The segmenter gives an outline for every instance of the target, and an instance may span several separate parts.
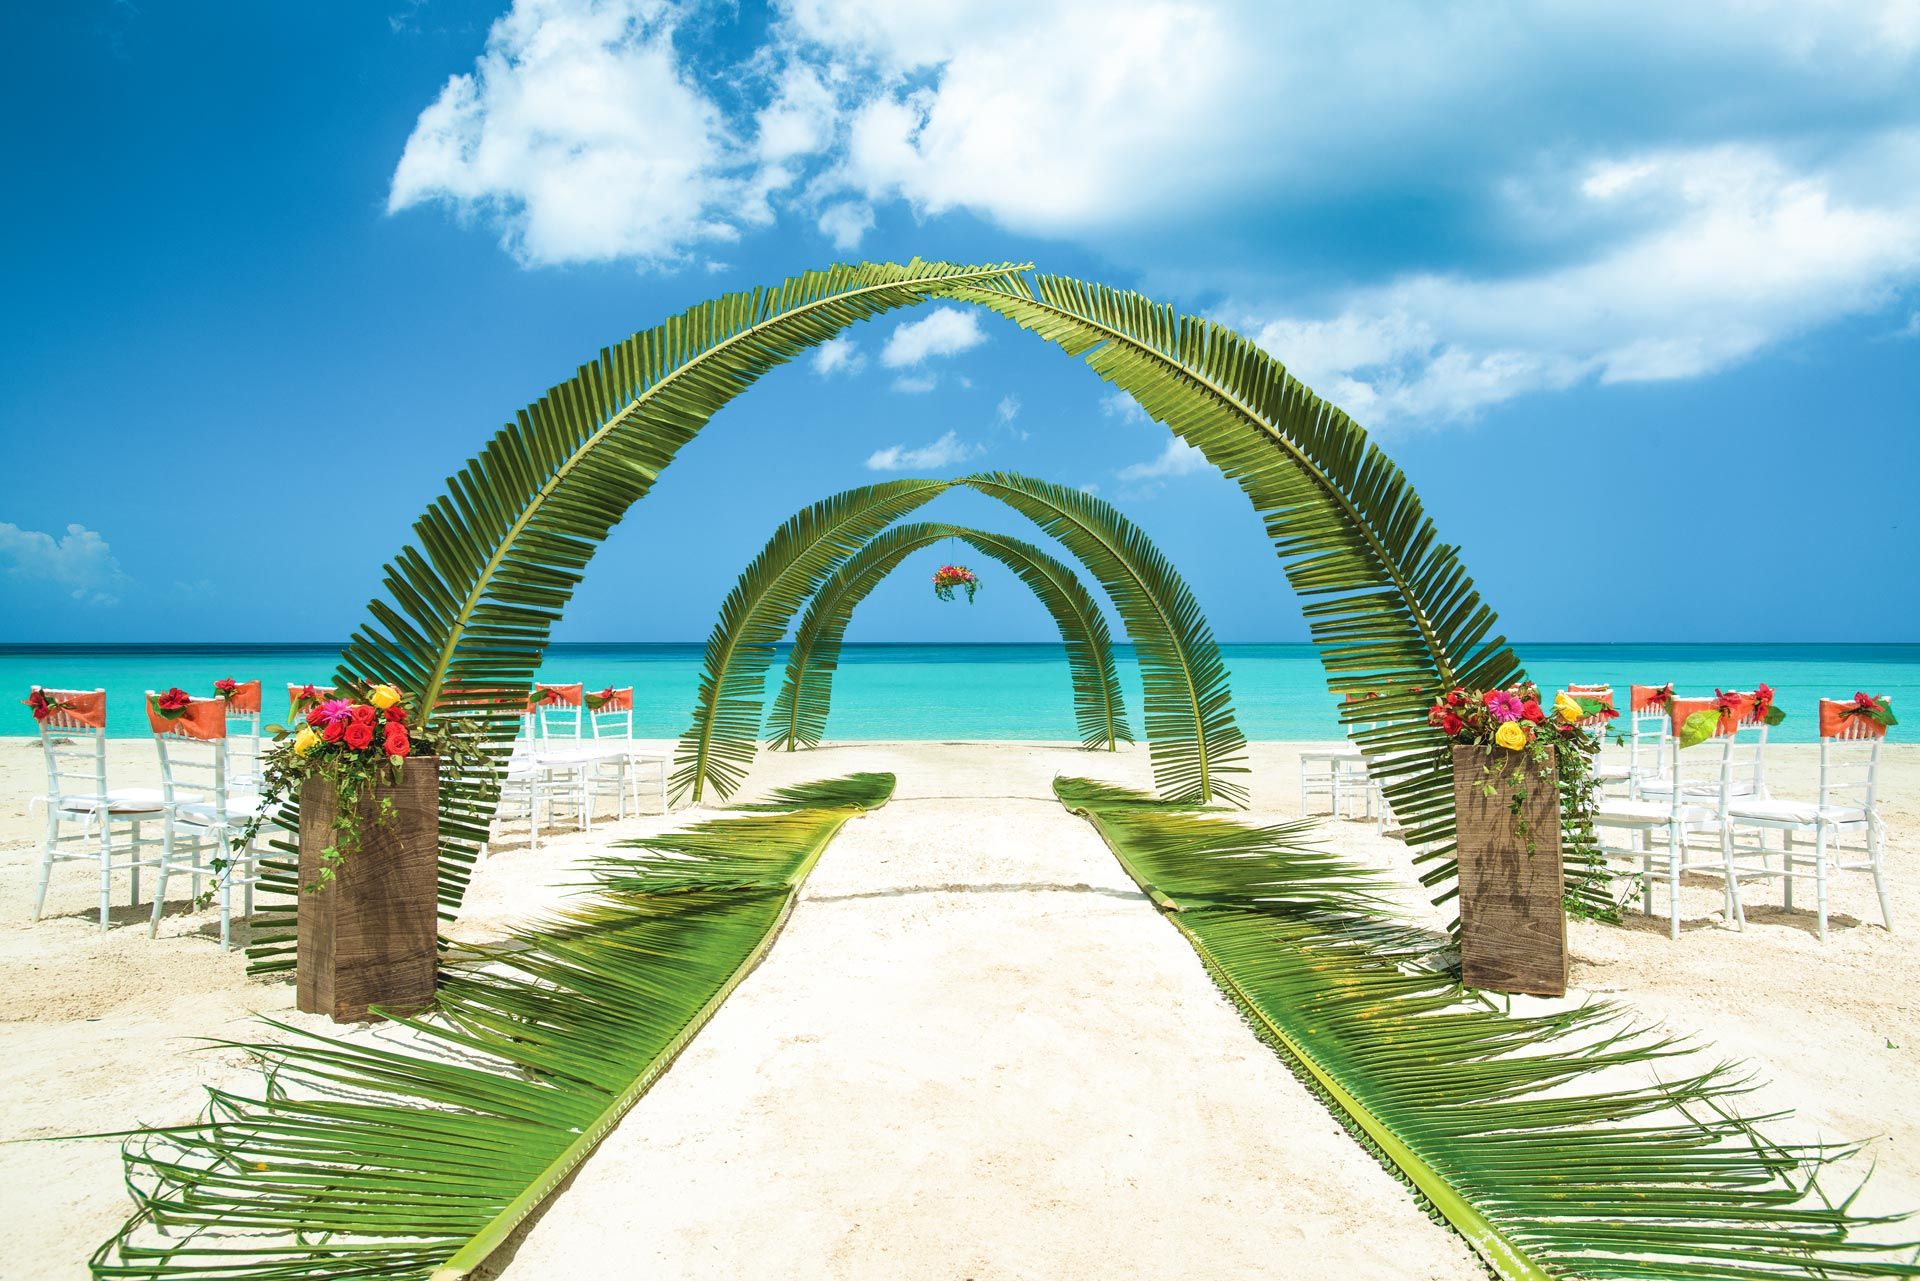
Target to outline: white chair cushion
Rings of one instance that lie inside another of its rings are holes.
[[[1867,820],[1864,808],[1830,806],[1822,808],[1810,802],[1801,802],[1753,799],[1730,803],[1728,809],[1729,817],[1812,826],[1822,820],[1832,824],[1859,823]]]
[[[262,798],[257,794],[245,792],[230,792],[227,798],[225,817],[229,820],[246,822],[260,815],[264,809]],[[218,825],[222,820],[220,808],[209,802],[190,802],[179,805],[175,813],[181,821],[202,826]]]
[[[115,789],[106,793],[104,809],[113,814],[159,814],[164,808],[164,796],[158,789]],[[58,806],[61,811],[75,814],[96,813],[102,808],[102,797],[68,796],[59,799]]]
[[[1656,826],[1666,823],[1671,816],[1671,805],[1666,802],[1635,801],[1619,799],[1607,799],[1596,809],[1595,822],[1600,825],[1615,826]],[[1713,817],[1712,810],[1701,806],[1683,806],[1680,817],[1683,822],[1705,822]]]

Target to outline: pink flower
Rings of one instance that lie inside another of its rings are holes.
[[[1497,722],[1509,722],[1521,720],[1524,716],[1524,701],[1514,693],[1503,691],[1490,691],[1486,696],[1486,705]]]
[[[352,717],[353,704],[346,699],[331,699],[324,702],[318,710],[323,720],[329,724],[344,721]]]

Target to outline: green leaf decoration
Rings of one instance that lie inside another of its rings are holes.
[[[1437,903],[1456,894],[1452,793],[1444,736],[1424,720],[1434,695],[1453,688],[1506,688],[1524,675],[1452,546],[1443,543],[1403,473],[1347,414],[1314,394],[1257,344],[1226,327],[1131,293],[1063,277],[1008,273],[991,282],[955,281],[938,292],[994,310],[1078,359],[1203,453],[1241,486],[1265,524],[1304,609],[1333,694],[1376,692],[1381,697],[1342,708],[1348,722],[1380,722],[1376,728],[1353,733],[1420,858]]]
[[[1245,741],[1233,714],[1227,669],[1199,604],[1169,559],[1138,528],[1109,503],[1072,488],[1009,473],[982,473],[965,478],[964,485],[1009,504],[1061,543],[1100,581],[1124,622],[1141,671],[1145,702],[1144,719],[1157,789],[1168,800],[1223,801],[1244,806],[1248,792],[1238,778],[1246,774]]]
[[[1693,712],[1684,721],[1677,739],[1677,747],[1682,750],[1701,744],[1716,736],[1722,715],[1716,708]]]
[[[1913,1243],[1874,1241],[1899,1219],[1859,1214],[1820,1188],[1820,1171],[1857,1150],[1854,1145],[1795,1145],[1772,1140],[1736,1106],[1752,1086],[1752,1069],[1707,1056],[1605,1003],[1532,1016],[1502,1014],[1457,985],[1457,969],[1435,968],[1447,940],[1397,922],[1381,908],[1385,877],[1312,846],[1306,823],[1253,827],[1086,780],[1060,779],[1054,788],[1065,806],[1088,817],[1126,870],[1193,946],[1225,994],[1342,1124],[1478,1252],[1496,1276],[1518,1281],[1558,1278],[1815,1278],[1920,1276]]]
[[[912,553],[950,538],[962,540],[1008,567],[1035,594],[1054,620],[1066,652],[1072,682],[1077,727],[1084,747],[1112,749],[1117,742],[1135,741],[1126,720],[1109,628],[1097,602],[1070,568],[1031,544],[1008,536],[950,524],[921,523],[895,526],[874,539],[835,571],[807,608],[788,656],[785,677],[769,717],[766,745],[774,749],[816,748],[824,738],[833,681],[846,629],[858,604]]]
[[[948,489],[951,482],[907,479],[849,490],[826,498],[789,518],[742,573],[725,600],[707,644],[691,725],[679,742],[669,786],[674,797],[700,802],[708,785],[724,798],[738,789],[755,757],[762,715],[766,673],[791,620],[840,563],[893,522]]]
[[[592,869],[594,896],[549,924],[517,933],[505,944],[449,958],[433,1014],[398,1021],[406,1037],[347,1041],[272,1023],[284,1041],[226,1045],[258,1058],[265,1074],[256,1096],[210,1089],[207,1113],[195,1124],[139,1131],[126,1142],[126,1174],[139,1211],[92,1258],[93,1277],[175,1281],[317,1281],[321,1278],[452,1278],[466,1275],[507,1239],[649,1089],[772,945],[815,861],[847,821],[891,797],[892,775],[867,774],[784,790],[749,812],[610,849]]]
[[[1766,726],[1772,727],[1780,724],[1786,719],[1786,713],[1776,704],[1771,704],[1768,708],[1764,718]]]
[[[1575,695],[1569,695],[1580,710],[1583,719],[1601,714],[1609,708],[1609,704],[1604,700],[1597,698]]]

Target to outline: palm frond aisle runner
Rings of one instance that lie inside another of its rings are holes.
[[[1897,1220],[1854,1213],[1850,1197],[1834,1202],[1816,1179],[1855,1148],[1774,1143],[1759,1128],[1782,1117],[1742,1117],[1736,1103],[1752,1084],[1752,1070],[1723,1061],[1703,1067],[1697,1049],[1601,1003],[1533,1017],[1505,1014],[1478,1001],[1434,962],[1446,939],[1391,920],[1380,876],[1308,844],[1309,823],[1256,827],[1087,780],[1059,779],[1054,790],[1064,805],[1089,819],[1129,874],[1193,946],[1221,988],[1341,1122],[1506,1278],[1920,1277],[1914,1246],[1883,1244]]]
[[[592,868],[593,894],[576,910],[447,966],[433,1015],[388,1024],[402,1034],[346,1041],[273,1023],[286,1041],[235,1045],[261,1062],[265,1078],[259,1098],[211,1090],[208,1111],[196,1124],[140,1132],[126,1143],[127,1180],[139,1210],[91,1260],[95,1277],[262,1279],[456,1277],[477,1265],[572,1171],[660,1076],[774,942],[816,860],[847,821],[892,796],[894,776],[870,773],[785,789],[743,812],[659,836],[620,843]]]

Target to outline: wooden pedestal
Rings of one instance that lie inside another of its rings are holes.
[[[412,1013],[432,1004],[437,964],[438,761],[430,756],[407,759],[394,785],[364,789],[359,801],[359,843],[339,865],[336,877],[315,892],[324,865],[321,852],[334,842],[340,801],[332,782],[317,778],[303,782],[300,798],[300,893],[298,902],[297,985],[298,1008],[343,1022],[372,1020],[368,1006],[378,1005],[398,1013]],[[378,818],[381,797],[391,800],[392,812]]]
[[[1551,768],[1534,763],[1523,753],[1495,747],[1453,746],[1452,751],[1459,870],[1462,982],[1470,988],[1545,996],[1564,996],[1568,969],[1558,786]],[[1523,771],[1525,835],[1513,810],[1515,771]],[[1491,781],[1494,795],[1485,794]]]

